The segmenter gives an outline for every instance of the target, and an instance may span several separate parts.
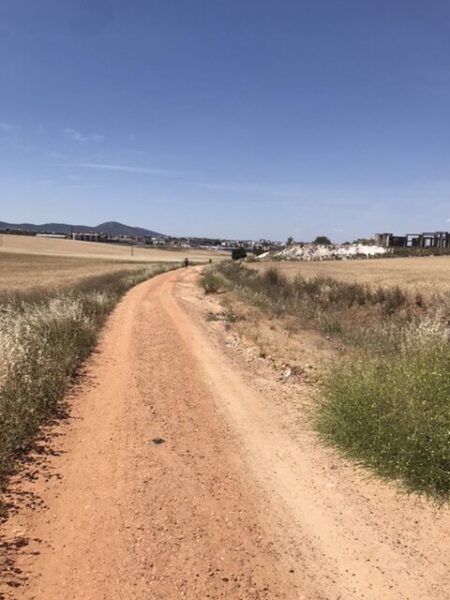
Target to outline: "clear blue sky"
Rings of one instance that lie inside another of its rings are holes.
[[[175,234],[284,239],[289,235],[303,241],[322,233],[341,241],[382,231],[450,229],[450,3],[446,0],[87,0],[1,0],[0,9],[0,220],[41,222],[52,221],[93,224],[111,219]]]

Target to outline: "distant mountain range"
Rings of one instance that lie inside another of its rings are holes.
[[[16,224],[8,223],[0,221],[0,229],[7,229],[31,232],[36,233],[50,233],[65,234],[73,232],[88,233],[88,232],[97,233],[101,233],[110,235],[139,236],[159,236],[164,237],[164,235],[144,228],[128,226],[118,222],[112,221],[103,223],[93,227],[82,225],[75,225],[60,223],[47,223],[39,225],[26,223]]]

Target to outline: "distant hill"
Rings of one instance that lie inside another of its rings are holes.
[[[88,232],[109,234],[110,235],[143,236],[159,236],[164,237],[164,235],[154,231],[143,228],[130,226],[114,221],[106,222],[96,226],[75,225],[60,223],[47,223],[39,225],[26,223],[16,224],[8,223],[0,221],[0,229],[7,229],[31,232],[36,233],[54,233],[65,234],[74,231],[84,233]]]

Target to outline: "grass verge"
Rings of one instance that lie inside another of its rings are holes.
[[[25,450],[43,421],[55,413],[59,402],[81,364],[94,348],[101,328],[109,314],[125,292],[135,285],[172,267],[156,264],[138,271],[124,271],[85,279],[69,290],[47,293],[41,290],[13,295],[3,294],[0,298],[0,492],[4,487],[8,476],[12,472],[17,455]]]
[[[223,276],[222,278],[213,268],[207,268],[202,274],[199,280],[199,286],[204,290],[205,294],[217,293],[224,284]]]
[[[319,431],[331,442],[340,448],[349,456],[388,479],[401,479],[408,491],[422,493],[441,501],[448,500],[450,489],[450,349],[447,343],[434,346],[415,347],[395,357],[378,355],[357,356],[332,366],[325,378],[323,403],[319,411],[317,423]]]
[[[390,321],[409,323],[424,310],[424,301],[421,295],[417,294],[413,297],[397,287],[391,288],[373,288],[367,285],[336,281],[329,277],[320,277],[308,278],[300,276],[290,280],[274,267],[262,273],[235,263],[225,262],[214,267],[212,272],[206,272],[204,279],[218,272],[228,285],[237,291],[252,303],[278,316],[292,315],[298,318],[304,326],[313,326],[323,332],[350,338],[354,344],[359,336],[364,341],[367,327]]]
[[[443,298],[425,302],[421,296],[408,294],[398,288],[385,289],[345,283],[326,278],[288,280],[274,269],[261,274],[246,268],[228,263],[218,267],[227,284],[255,304],[276,315],[295,315],[303,323],[340,338],[343,357],[326,368],[323,379],[322,396],[317,415],[317,427],[327,441],[335,445],[348,456],[387,479],[401,480],[408,491],[423,494],[443,503],[450,499],[450,353],[449,334],[450,312],[448,304]]]

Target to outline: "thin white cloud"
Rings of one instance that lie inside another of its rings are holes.
[[[74,141],[83,142],[93,141],[96,142],[100,142],[105,140],[105,136],[96,133],[88,135],[83,134],[80,132],[71,128],[65,128],[63,131],[64,136],[69,139]]]
[[[243,193],[287,198],[297,198],[300,192],[296,189],[285,188],[284,186],[267,186],[255,184],[227,183],[207,182],[203,182],[198,185],[207,189],[222,191],[241,194]]]
[[[68,187],[79,189],[83,189],[98,188],[104,187],[102,185],[98,184],[72,184]]]
[[[176,176],[183,175],[184,173],[176,171],[154,168],[115,164],[91,163],[83,163],[75,165],[78,167],[92,169],[104,170],[120,172],[135,173],[158,175]]]
[[[59,152],[52,151],[50,151],[46,153],[48,157],[58,160],[66,160],[67,158],[68,157],[64,154]]]
[[[0,130],[6,131],[10,131],[14,128],[13,127],[11,124],[4,122],[0,122]]]

